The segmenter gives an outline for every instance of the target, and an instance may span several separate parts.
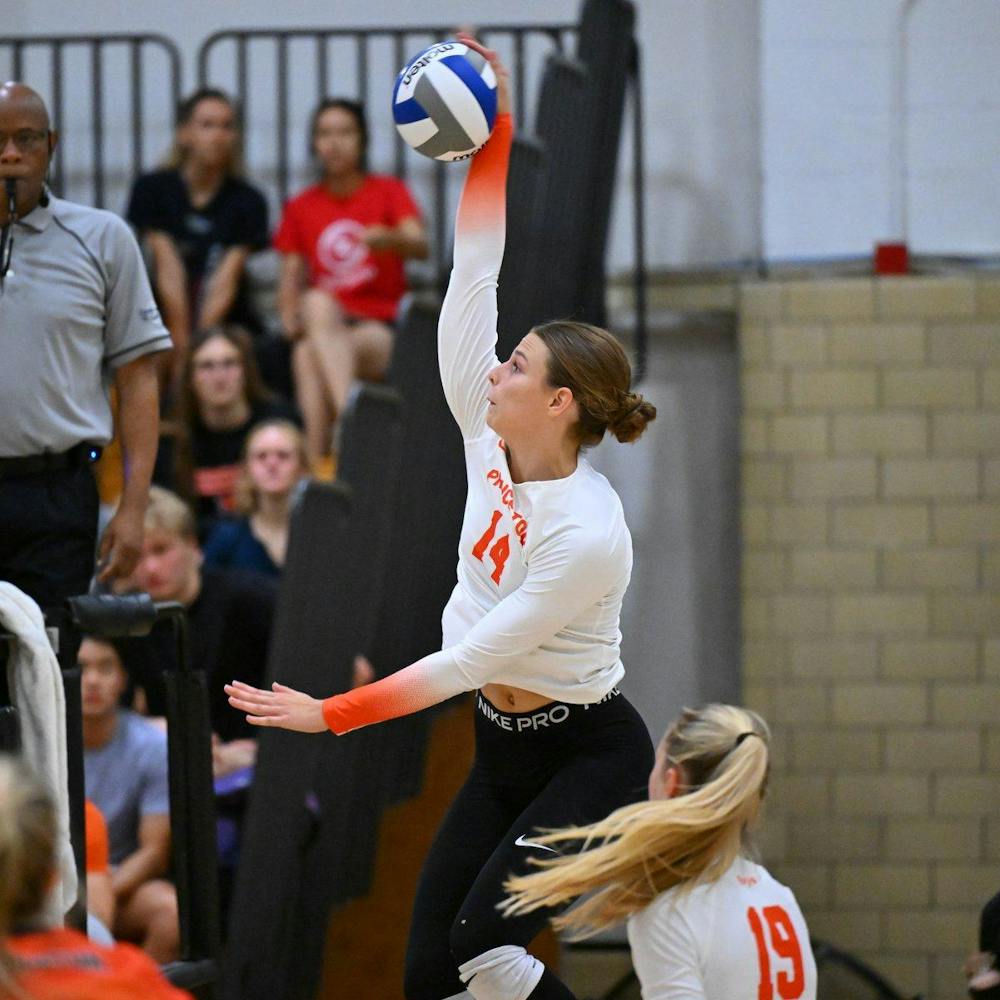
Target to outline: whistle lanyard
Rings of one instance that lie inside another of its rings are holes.
[[[14,239],[14,226],[16,218],[16,191],[14,185],[10,183],[7,187],[8,220],[0,233],[0,291],[2,291],[3,285],[10,266]]]

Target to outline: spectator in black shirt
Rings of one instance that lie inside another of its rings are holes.
[[[171,436],[162,438],[154,481],[175,490],[192,503],[198,518],[199,534],[203,533],[218,516],[234,511],[234,488],[240,471],[245,440],[251,428],[262,420],[280,418],[296,420],[291,406],[264,389],[253,355],[250,338],[244,330],[230,324],[195,334],[183,371],[178,404],[170,422]]]
[[[216,775],[251,764],[255,753],[254,731],[240,714],[230,710],[222,684],[245,669],[263,683],[277,591],[275,581],[261,574],[204,567],[191,512],[179,497],[154,485],[151,490],[142,555],[131,582],[137,589],[148,592],[156,601],[177,601],[187,608],[191,665],[206,672],[212,728],[219,739],[216,748]],[[148,637],[129,641],[126,660],[133,684],[146,696],[137,702],[151,716],[165,715],[162,671],[176,668],[176,655],[169,623],[159,623]]]
[[[178,377],[191,332],[227,321],[236,322],[257,333],[263,328],[251,307],[245,283],[245,264],[250,253],[268,245],[267,203],[260,192],[240,177],[241,169],[239,113],[233,101],[220,90],[202,88],[181,103],[177,109],[175,143],[166,167],[136,179],[126,214],[153,257],[154,286],[163,316],[175,343],[173,376]]]

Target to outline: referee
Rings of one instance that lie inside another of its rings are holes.
[[[153,355],[173,346],[156,307],[137,245],[127,225],[115,215],[52,197],[44,182],[57,141],[42,97],[22,83],[0,83],[0,225],[4,230],[0,261],[0,578],[16,585],[45,609],[59,608],[67,597],[87,591],[98,558],[98,575],[103,582],[130,575],[141,551],[144,514],[158,437],[158,391]],[[97,547],[99,499],[91,465],[112,437],[113,423],[109,394],[112,382],[117,390],[126,479],[120,504]],[[12,219],[8,203],[12,197],[16,203]]]

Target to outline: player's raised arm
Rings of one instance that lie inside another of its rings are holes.
[[[505,243],[507,169],[513,132],[507,72],[496,53],[463,34],[458,39],[488,59],[497,78],[497,117],[491,138],[472,160],[458,208],[454,246],[454,265],[439,322],[439,360],[443,387],[448,403],[466,439],[476,438],[485,428],[487,375],[498,363],[495,351],[497,335],[497,284]]]

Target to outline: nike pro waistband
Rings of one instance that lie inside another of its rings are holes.
[[[602,705],[620,696],[620,690],[616,687],[598,701],[588,704],[573,704],[555,701],[546,704],[530,712],[514,713],[504,712],[497,708],[483,696],[481,692],[476,692],[477,711],[499,729],[509,733],[537,732],[541,730],[558,727],[573,718],[582,715],[598,705]]]

